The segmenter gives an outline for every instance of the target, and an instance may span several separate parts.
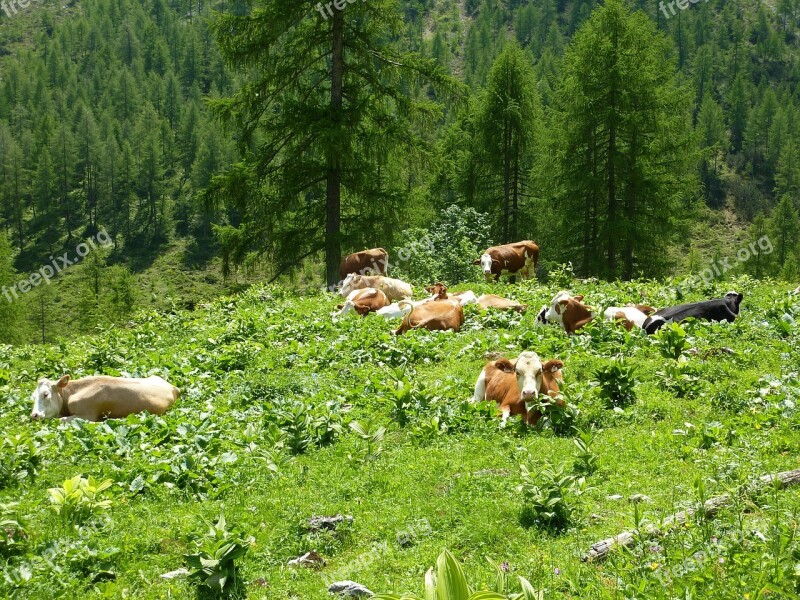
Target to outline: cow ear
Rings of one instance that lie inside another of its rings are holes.
[[[67,385],[70,380],[70,375],[65,375],[61,377],[57,383],[57,387],[59,388],[63,388]]]
[[[583,301],[584,297],[584,295],[576,295],[578,296],[574,296],[574,299],[580,302]]]
[[[561,360],[554,359],[548,361],[544,363],[543,368],[543,372],[548,372],[555,373],[562,369],[564,365]]]
[[[495,361],[495,367],[502,371],[506,373],[515,373],[515,366],[508,358],[502,358]]]
[[[636,305],[636,308],[639,310],[644,314],[649,316],[650,315],[654,313],[656,309],[650,306],[646,305]]]
[[[479,259],[477,259],[472,262],[473,265],[479,265],[481,264],[481,260]]]

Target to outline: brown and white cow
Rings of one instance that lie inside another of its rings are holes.
[[[335,317],[345,316],[351,312],[355,312],[361,316],[365,316],[371,312],[376,312],[385,307],[389,306],[390,303],[386,295],[383,291],[372,288],[353,290],[348,296],[344,304],[339,307],[340,311],[334,314]]]
[[[513,283],[516,274],[519,273],[523,280],[534,278],[539,255],[539,246],[532,241],[527,240],[510,244],[490,247],[473,264],[480,265],[486,280],[491,281],[493,276],[495,281],[499,281],[500,275],[510,275]]]
[[[537,316],[536,321],[537,325],[549,323],[557,324],[563,327],[565,331],[569,334],[573,333],[582,327],[593,318],[592,311],[590,307],[582,303],[584,295],[572,296],[568,291],[560,291],[553,299],[550,305],[543,307]]]
[[[342,296],[346,297],[354,290],[369,288],[374,288],[383,291],[390,300],[398,300],[409,298],[413,295],[413,289],[411,285],[401,280],[390,278],[383,276],[370,276],[354,274],[349,274],[344,280],[341,288],[339,292]]]
[[[413,329],[424,328],[432,331],[437,330],[452,330],[458,332],[464,321],[464,313],[462,305],[457,300],[438,300],[415,306],[403,319],[400,326],[394,334],[399,335]]]
[[[340,264],[340,278],[343,279],[351,273],[362,274],[376,274],[385,275],[388,262],[388,253],[382,248],[373,248],[373,249],[356,252],[343,258]]]
[[[31,415],[32,419],[77,418],[93,421],[100,421],[110,418],[123,418],[136,413],[147,412],[158,415],[164,414],[180,396],[181,391],[157,375],[146,378],[127,378],[104,376],[93,376],[72,380],[68,374],[55,381],[44,378],[40,380],[32,396],[34,407]]]
[[[524,305],[516,301],[492,294],[484,294],[478,298],[478,304],[482,310],[486,310],[489,308],[500,310],[513,310],[522,313],[527,309],[527,305]]]
[[[647,305],[627,305],[624,307],[610,307],[605,310],[604,315],[605,320],[620,323],[629,331],[642,328],[648,316],[652,315],[656,309]]]
[[[535,408],[528,410],[527,402],[547,403],[553,398],[558,406],[563,406],[564,402],[559,393],[559,383],[563,381],[561,371],[564,362],[557,360],[550,360],[543,363],[535,352],[525,351],[514,360],[503,358],[490,362],[483,368],[476,382],[472,401],[493,400],[497,402],[502,414],[502,422],[504,426],[511,415],[520,415],[524,421],[531,425],[535,425],[541,417],[541,412]]]
[[[429,286],[424,288],[427,292],[432,293],[436,300],[441,300],[445,299],[456,300],[463,306],[470,304],[474,304],[478,303],[478,298],[472,290],[468,290],[460,292],[448,293],[446,285],[440,282],[436,282],[433,286]]]

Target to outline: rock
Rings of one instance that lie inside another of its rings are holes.
[[[288,565],[295,566],[300,566],[319,569],[326,565],[326,561],[314,550],[313,550],[303,555],[288,561]]]
[[[345,522],[350,524],[354,521],[353,516],[337,514],[337,515],[328,517],[326,516],[314,516],[308,519],[308,526],[313,533],[324,529],[331,530],[335,530],[340,523]]]
[[[618,501],[616,500],[620,500],[624,497],[622,495],[616,494],[614,495],[610,495],[606,497],[607,500]]]
[[[347,580],[335,582],[328,587],[328,591],[333,594],[339,594],[348,597],[370,597],[374,596],[374,593],[364,586],[353,581]]]
[[[179,569],[166,573],[162,574],[160,577],[164,579],[170,580],[178,578],[187,576],[189,573],[188,569],[184,568],[179,568]]]
[[[646,502],[650,502],[651,500],[649,497],[643,494],[633,494],[635,495],[631,495],[628,499],[629,502],[637,503]]]

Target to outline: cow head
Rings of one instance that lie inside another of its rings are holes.
[[[564,309],[568,302],[572,297],[568,291],[559,291],[551,302],[550,306],[542,310],[544,311],[543,322],[552,323],[563,324],[563,317]],[[577,296],[576,299],[581,299],[582,301],[583,296]]]
[[[441,282],[437,282],[432,286],[424,287],[425,291],[435,296],[435,299],[447,299],[447,286]]]
[[[495,363],[495,367],[506,373],[515,373],[520,393],[520,399],[524,401],[534,400],[538,399],[539,394],[542,389],[544,373],[544,368],[538,355],[534,352],[527,351],[520,354],[515,361],[505,358],[498,359]],[[550,369],[554,368],[554,365],[550,364]]]
[[[730,291],[725,294],[725,301],[728,306],[733,314],[738,315],[739,311],[740,304],[743,299],[743,295],[735,291]]]
[[[354,290],[359,289],[363,287],[362,282],[362,275],[351,273],[346,276],[346,277],[343,281],[339,292],[342,296],[346,297]]]
[[[491,275],[493,261],[491,255],[485,253],[481,255],[481,256],[478,262],[481,267],[481,269],[485,276]]]
[[[57,381],[53,381],[46,378],[40,379],[32,395],[34,407],[30,417],[35,420],[56,418],[61,414],[63,406],[63,399],[61,395],[62,390],[68,383],[70,379],[70,375],[65,375]]]

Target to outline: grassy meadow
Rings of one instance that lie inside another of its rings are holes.
[[[258,287],[187,311],[141,312],[124,328],[109,328],[53,346],[0,347],[0,394],[4,400],[0,469],[0,596],[12,598],[215,598],[204,576],[163,579],[161,574],[199,563],[232,598],[325,600],[329,583],[350,578],[377,593],[423,594],[425,573],[445,547],[460,561],[475,591],[496,586],[496,562],[507,572],[507,595],[521,592],[517,576],[524,576],[546,598],[792,598],[800,591],[800,545],[797,535],[800,488],[741,493],[759,475],[798,468],[800,446],[800,298],[785,284],[742,277],[693,290],[685,300],[715,298],[732,288],[744,293],[741,314],[734,324],[690,322],[652,337],[598,321],[571,337],[556,327],[535,327],[536,311],[564,286],[598,308],[630,302],[669,306],[672,282],[569,282],[473,285],[475,292],[494,292],[531,304],[526,314],[479,312],[469,305],[461,333],[415,331],[395,339],[396,322],[374,317],[331,320],[338,298],[317,291],[302,296],[280,287]],[[184,393],[165,416],[142,415],[105,423],[30,421],[31,393],[39,377],[160,374]],[[515,357],[523,349],[564,361],[566,409],[548,412],[540,429],[527,429],[516,422],[501,430],[494,405],[469,403],[474,382],[489,352]],[[644,538],[598,565],[579,560],[594,541],[643,525],[722,493],[733,493],[734,501],[712,520],[699,517],[663,537]],[[330,531],[311,531],[306,522],[312,515],[352,515],[353,520]],[[314,549],[327,561],[321,569],[288,566],[286,562]],[[80,475],[87,479],[82,490],[65,481]]]

